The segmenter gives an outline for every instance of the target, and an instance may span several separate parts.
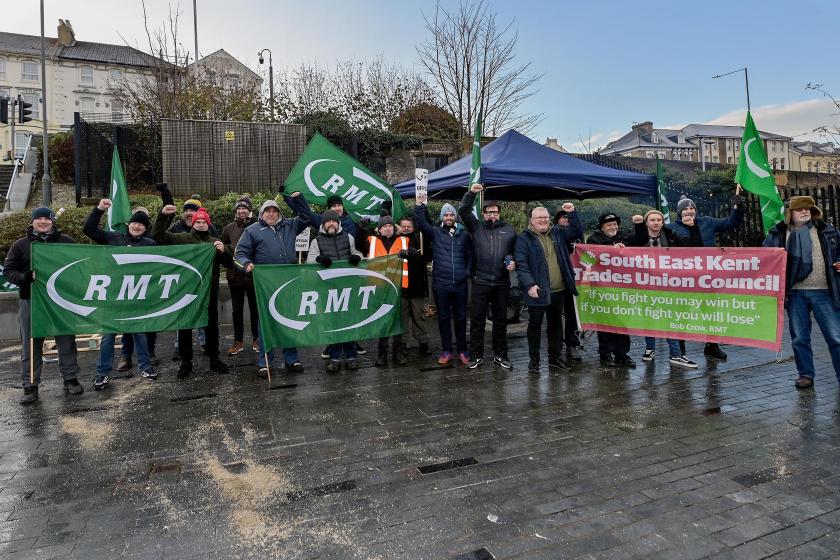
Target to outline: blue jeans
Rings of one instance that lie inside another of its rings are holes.
[[[103,334],[101,339],[99,359],[97,365],[97,375],[108,375],[113,370],[113,364],[114,346],[116,334]],[[147,337],[146,333],[132,333],[134,341],[134,347],[137,354],[139,367],[141,372],[150,368],[151,366],[147,343]]]
[[[827,344],[837,379],[840,381],[840,313],[834,306],[828,290],[793,290],[788,294],[787,305],[789,328],[798,375],[814,379],[815,371],[811,341],[812,320],[810,316],[812,312]]]
[[[286,364],[293,364],[300,361],[299,360],[297,348],[283,348],[282,350]],[[262,368],[266,367],[266,353],[264,345],[263,337],[260,333],[259,340],[259,346],[258,367]],[[273,364],[274,355],[274,351],[268,351],[268,362]],[[355,351],[355,345],[354,347],[354,353]]]
[[[680,349],[679,340],[667,338],[666,340],[669,348],[669,357],[676,357],[682,355],[682,353]],[[645,337],[645,342],[646,350],[655,350],[655,346],[656,338],[652,337]]]
[[[356,359],[357,355],[356,342],[347,342],[345,343],[341,343],[329,345],[328,352],[331,360],[341,360],[342,350],[346,359]]]
[[[434,287],[433,291],[438,313],[438,322],[443,352],[452,352],[452,330],[451,323],[454,318],[456,353],[466,352],[466,310],[468,291],[466,283],[460,285],[444,284]]]

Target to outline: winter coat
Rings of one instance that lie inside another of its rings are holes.
[[[430,238],[424,235],[423,242],[423,250],[421,255],[420,246],[420,232],[415,232],[406,236],[409,240],[408,258],[409,284],[408,288],[402,290],[401,295],[408,298],[420,298],[428,295],[428,284],[427,263],[432,260],[432,251],[430,245]]]
[[[122,246],[137,247],[158,245],[155,241],[149,237],[145,236],[135,237],[127,233],[124,234],[117,231],[107,231],[99,227],[100,220],[105,211],[98,208],[94,207],[85,222],[83,229],[84,234],[96,243],[101,245]]]
[[[433,248],[432,261],[433,265],[432,278],[434,288],[446,286],[462,285],[471,276],[473,252],[471,239],[465,228],[460,224],[456,224],[455,231],[451,232],[442,226],[436,227],[430,224],[428,220],[425,205],[416,205],[414,211],[415,222],[422,233],[432,242]]]
[[[729,216],[725,218],[717,218],[706,216],[699,216],[695,218],[695,222],[699,227],[702,240],[702,246],[707,247],[716,247],[716,241],[715,234],[721,232],[732,231],[740,227],[744,219],[745,211],[743,207],[739,206],[732,210]],[[681,237],[689,237],[688,227],[684,225],[680,218],[669,227]]]
[[[319,226],[319,232],[315,239],[311,242],[307,257],[307,263],[317,263],[316,258],[321,255],[329,257],[332,261],[339,260],[347,260],[351,254],[363,257],[362,253],[356,249],[354,237],[343,230],[343,226],[340,223],[336,235],[329,235],[324,231],[323,226]]]
[[[232,256],[245,229],[256,221],[253,217],[243,219],[237,218],[223,228],[220,239]],[[234,266],[226,267],[226,277],[229,285],[249,287],[253,285],[252,277]]]
[[[19,288],[19,299],[28,301],[31,297],[31,285],[32,281],[31,266],[31,244],[40,242],[53,243],[65,243],[72,244],[77,243],[72,237],[62,234],[59,229],[54,227],[52,232],[42,237],[35,233],[31,225],[26,229],[27,235],[18,239],[11,245],[5,261],[3,274],[9,282],[16,284]]]
[[[514,255],[518,280],[523,291],[525,304],[529,307],[546,306],[551,304],[549,269],[545,252],[537,236],[533,231],[526,229],[516,239]],[[566,229],[551,227],[548,233],[554,244],[554,249],[566,289],[573,294],[577,295],[572,267],[567,246],[574,238],[567,237],[567,233],[575,234],[571,227]],[[535,285],[539,287],[539,296],[535,299],[528,294],[528,290]],[[579,221],[576,211],[569,214],[571,224],[572,218]]]
[[[269,226],[262,218],[245,229],[235,249],[235,263],[237,268],[244,271],[248,264],[292,264],[297,262],[297,255],[295,245],[295,237],[312,223],[315,217],[302,195],[295,197],[284,196],[284,201],[298,216],[292,219],[282,218],[273,226]]]
[[[689,234],[685,237],[678,235],[670,226],[662,225],[662,235],[668,244],[662,246],[673,247],[702,247],[703,243],[699,227],[696,223],[691,228],[685,226]],[[643,222],[638,224],[634,224],[634,235],[628,239],[626,245],[630,246],[643,247],[648,246],[649,240],[649,236],[647,226]]]
[[[587,244],[602,245],[614,245],[620,243],[627,245],[630,245],[628,237],[626,233],[619,230],[614,237],[609,237],[599,229],[590,235],[586,242]]]
[[[513,226],[501,220],[492,223],[479,221],[472,212],[476,194],[469,190],[462,199],[458,214],[470,234],[473,247],[473,278],[476,283],[488,285],[510,285],[510,276],[504,262],[507,255],[512,256],[517,235]]]
[[[359,227],[356,223],[345,211],[340,217],[340,223],[341,229],[353,238],[357,244],[356,248],[360,251],[364,253],[364,248],[362,245],[367,235],[366,232],[359,233]],[[319,231],[322,224],[322,215],[314,213],[311,225]]]
[[[814,225],[817,229],[820,244],[824,258],[827,284],[835,309],[840,309],[840,272],[833,268],[833,263],[840,262],[840,233],[833,225],[820,220],[813,220]],[[771,229],[763,243],[763,247],[777,247],[786,248],[788,227],[786,223],[780,222]],[[788,271],[786,278],[786,295],[790,292],[794,283],[793,275]],[[788,267],[792,260],[788,257]]]

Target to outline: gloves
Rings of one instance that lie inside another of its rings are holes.
[[[382,216],[390,216],[390,214],[389,210],[382,207],[380,210],[379,215]]]
[[[159,192],[165,192],[169,190],[168,188],[168,184],[164,182],[163,182],[155,184],[156,188]]]
[[[387,210],[388,214],[386,215],[391,215],[391,211],[393,207],[393,205],[392,201],[388,200],[386,201],[385,201],[380,205],[380,209],[383,210]]]
[[[406,250],[400,250],[398,254],[399,257],[405,259],[407,259],[409,255],[408,251]]]
[[[369,230],[371,225],[371,221],[369,217],[365,217],[361,219],[360,224],[359,224],[361,228],[365,230]]]
[[[316,262],[320,264],[324,267],[330,267],[332,263],[332,261],[330,257],[324,255],[320,255],[315,258]]]
[[[285,184],[281,184],[278,188],[278,193],[282,194],[283,193],[284,193],[286,188]]]
[[[731,203],[733,207],[736,206],[742,206],[746,204],[746,200],[744,196],[740,195],[735,195],[731,197]]]
[[[356,266],[360,263],[361,259],[361,257],[360,256],[355,254],[351,254],[348,259],[351,265]]]

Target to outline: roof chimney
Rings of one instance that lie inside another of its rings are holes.
[[[639,123],[632,126],[632,130],[641,132],[642,133],[651,133],[653,130],[653,125],[652,121],[644,121],[646,122]]]
[[[58,32],[58,44],[62,46],[75,46],[75,37],[73,29],[69,19],[65,20],[59,19]]]

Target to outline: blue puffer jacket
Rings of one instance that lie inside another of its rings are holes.
[[[820,244],[824,258],[828,287],[835,309],[840,309],[840,272],[833,268],[833,263],[840,262],[840,232],[832,225],[820,220],[814,220],[814,225],[817,229]],[[763,247],[777,247],[786,248],[787,236],[787,224],[781,221],[771,229],[763,243]],[[785,290],[787,295],[790,291],[793,284],[792,275],[788,269],[787,280]],[[787,263],[790,264],[790,258]]]
[[[546,306],[551,303],[549,273],[545,252],[542,247],[534,232],[527,229],[516,238],[514,254],[517,274],[523,292],[525,304],[530,307],[535,306]],[[567,245],[575,239],[570,235],[575,235],[581,225],[576,211],[569,214],[570,227],[565,230],[554,227],[549,231],[554,243],[555,251],[566,288],[577,296],[572,268]],[[539,298],[533,298],[528,294],[528,290],[535,285],[539,286]]]
[[[430,224],[427,218],[425,205],[417,205],[414,209],[414,215],[415,221],[420,231],[433,242],[433,288],[446,285],[459,285],[465,283],[471,274],[472,256],[472,244],[469,234],[460,224],[456,224],[456,231],[452,233],[442,227],[436,227]]]
[[[704,247],[716,247],[716,241],[715,235],[719,232],[731,231],[737,229],[743,222],[745,211],[742,206],[733,209],[729,216],[725,218],[717,218],[706,216],[698,216],[695,221],[699,227]],[[688,229],[679,218],[675,223],[668,225],[678,236],[686,238],[690,236]]]
[[[284,201],[299,216],[293,219],[283,218],[274,226],[270,226],[264,222],[261,215],[259,220],[245,229],[236,247],[234,262],[237,267],[243,270],[250,264],[291,264],[297,262],[297,254],[295,250],[295,237],[313,223],[314,216],[302,194],[297,197],[284,196]]]

